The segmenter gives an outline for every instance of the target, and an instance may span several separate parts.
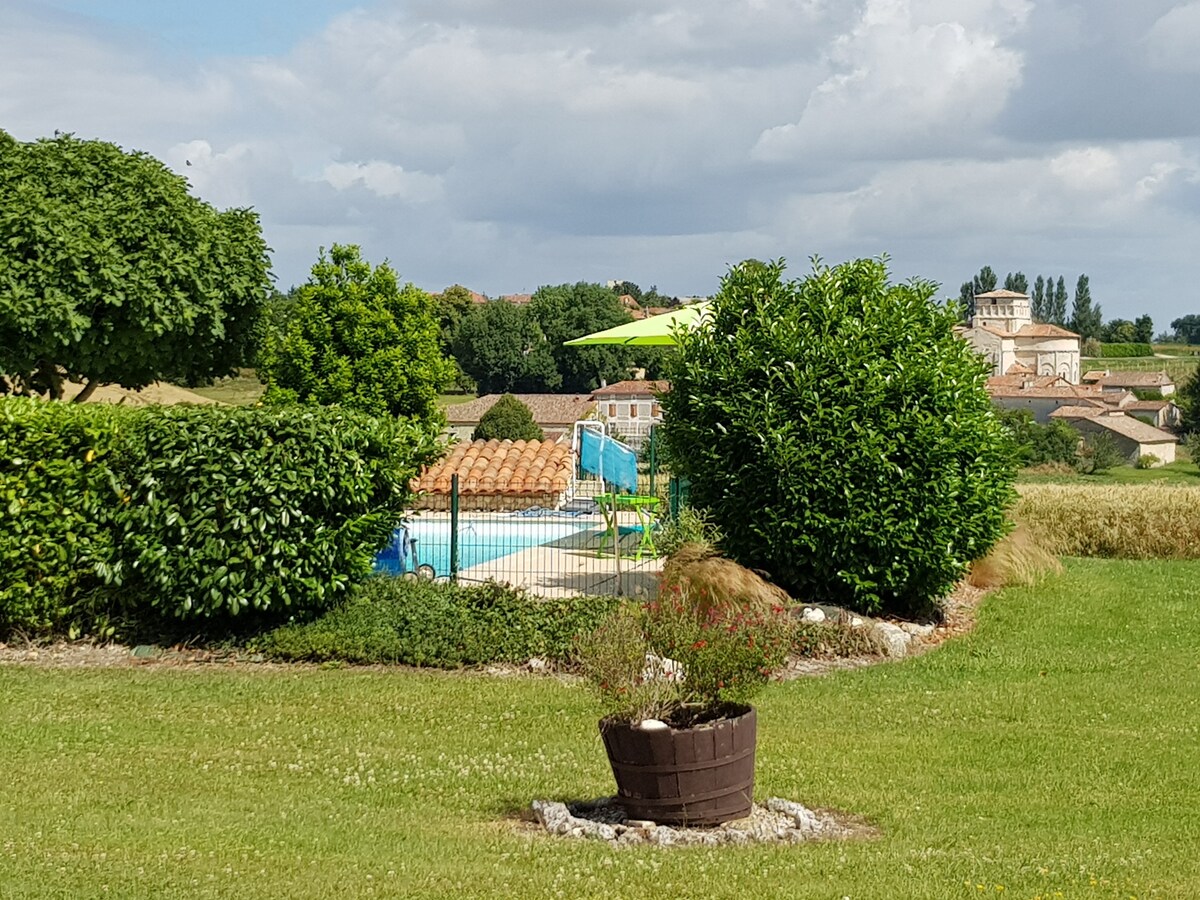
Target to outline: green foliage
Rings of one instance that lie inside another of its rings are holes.
[[[611,597],[536,598],[508,586],[494,583],[468,587],[376,576],[368,581],[347,601],[310,623],[284,626],[261,637],[255,644],[270,655],[283,659],[322,661],[337,660],[356,663],[403,663],[412,665],[448,667],[499,662],[522,663],[534,657],[560,661],[569,659],[575,637],[592,629],[617,603]]]
[[[1106,432],[1085,435],[1079,448],[1076,467],[1079,472],[1086,475],[1101,474],[1117,466],[1123,465],[1126,461],[1125,457],[1121,454],[1113,438]]]
[[[62,378],[140,388],[159,378],[192,385],[229,373],[252,357],[259,313],[269,290],[268,257],[257,214],[247,209],[217,210],[188,193],[188,182],[145,153],[127,153],[107,142],[79,140],[68,134],[21,144],[0,132],[0,325],[0,371],[15,377],[19,387],[61,397]]]
[[[1171,328],[1176,340],[1189,344],[1200,344],[1200,314],[1189,314],[1171,321]]]
[[[1144,314],[1136,319],[1134,323],[1134,332],[1133,341],[1137,343],[1147,344],[1151,344],[1153,340],[1153,322],[1152,317],[1148,314]]]
[[[1023,468],[1056,463],[1075,464],[1080,442],[1080,434],[1068,424],[1060,420],[1055,420],[1045,425],[1038,424],[1029,410],[998,410],[998,417],[1012,436],[1018,455],[1019,463]]]
[[[1050,323],[1063,327],[1067,326],[1067,291],[1064,278],[1060,275],[1052,292],[1048,281],[1047,286],[1047,311]]]
[[[109,406],[81,407],[21,398],[0,399],[0,535],[0,636],[15,630],[36,633],[62,628],[73,615],[76,607],[98,585],[93,566],[112,559],[112,535],[108,524],[119,499],[108,468],[111,455],[118,446],[129,411]]]
[[[472,436],[472,440],[535,440],[540,441],[544,439],[544,433],[536,423],[528,406],[510,394],[505,394],[486,412],[480,418],[479,423]]]
[[[707,551],[715,552],[719,549],[723,536],[721,530],[703,510],[698,510],[688,505],[682,505],[674,519],[667,519],[655,536],[655,545],[660,555],[667,557],[671,556],[681,547],[688,544],[695,544]]]
[[[558,390],[562,384],[551,349],[537,320],[530,313],[528,307],[502,301],[494,301],[472,307],[463,317],[453,341],[454,356],[462,370],[475,381],[481,394],[496,393],[538,393]]]
[[[1172,399],[1180,406],[1182,418],[1182,431],[1191,434],[1200,434],[1200,368],[1196,368],[1179,386]],[[1200,460],[1200,457],[1193,455],[1194,459]]]
[[[704,603],[703,598],[678,588],[641,607],[627,602],[613,611],[596,629],[580,638],[576,658],[603,703],[605,717],[633,721],[651,718],[677,721],[684,707],[710,713],[729,703],[748,703],[786,659],[792,644],[791,616],[782,608],[764,612]]]
[[[1159,465],[1162,461],[1156,456],[1152,454],[1140,454],[1134,466],[1138,469],[1150,469]]]
[[[384,544],[403,512],[410,478],[440,453],[433,430],[408,420],[378,419],[342,410],[189,407],[120,409],[97,405],[70,406],[11,398],[0,402],[0,446],[5,452],[0,477],[4,532],[18,538],[4,547],[8,559],[0,585],[0,625],[44,632],[74,622],[87,632],[100,620],[120,619],[141,627],[178,628],[180,622],[218,632],[238,622],[241,629],[325,609],[371,571],[375,551]]]
[[[534,293],[529,305],[529,313],[538,323],[547,341],[565,392],[587,393],[599,387],[601,378],[613,383],[626,378],[633,359],[630,349],[619,345],[576,347],[563,346],[565,341],[631,321],[631,317],[612,290],[598,284],[580,282],[573,285],[543,286]]]
[[[663,433],[674,472],[690,480],[691,503],[709,511],[725,532],[723,551],[741,564],[763,571],[792,594],[864,610],[923,615],[961,577],[970,561],[984,555],[1005,530],[1004,509],[1013,497],[1014,451],[984,389],[985,363],[952,331],[958,313],[930,302],[936,286],[920,280],[891,286],[883,261],[859,260],[831,268],[819,264],[801,281],[784,282],[782,261],[752,272],[735,266],[710,307],[713,325],[686,334],[670,371],[672,391],[663,398]]]
[[[1148,343],[1140,343],[1131,342],[1127,343],[1103,343],[1099,345],[1099,358],[1117,358],[1154,357],[1154,352],[1152,345]]]
[[[1090,293],[1089,280],[1087,274],[1082,274],[1078,277],[1072,310],[1071,327],[1084,340],[1100,340],[1103,320],[1101,305],[1093,303]]]
[[[258,372],[268,386],[264,399],[269,404],[303,403],[308,405],[339,406],[375,415],[409,416],[428,423],[443,421],[436,401],[440,388],[453,376],[453,368],[441,354],[433,301],[427,294],[410,284],[400,287],[395,272],[385,263],[373,268],[362,259],[358,246],[333,245],[327,257],[323,250],[308,282],[297,289],[295,303],[282,334],[269,333]]]

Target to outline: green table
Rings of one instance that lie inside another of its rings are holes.
[[[653,533],[657,508],[660,502],[658,497],[635,495],[627,495],[606,493],[596,495],[594,499],[598,505],[605,524],[605,530],[600,539],[597,556],[602,556],[606,545],[611,543],[615,552],[619,553],[621,535],[641,532],[641,536],[633,558],[640,561],[647,550],[652,557],[658,556],[653,540]],[[637,515],[638,525],[620,526],[616,514],[623,510],[631,510]]]

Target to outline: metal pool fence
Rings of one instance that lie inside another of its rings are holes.
[[[624,497],[601,510],[606,495],[579,494],[558,509],[536,507],[510,512],[460,512],[456,478],[452,480],[449,512],[422,511],[411,514],[376,561],[377,571],[407,577],[428,577],[464,584],[481,583],[491,580],[511,584],[543,596],[566,596],[583,594],[648,595],[655,592],[661,564],[653,541],[662,522],[675,511],[679,489],[662,478],[660,496],[631,505]]]

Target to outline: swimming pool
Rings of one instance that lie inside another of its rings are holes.
[[[461,519],[459,525],[459,571],[529,548],[564,540],[603,527],[598,519],[583,517],[560,520],[547,517],[532,519]],[[427,519],[416,518],[408,524],[410,537],[416,541],[417,563],[434,567],[437,577],[447,577],[450,573],[450,522],[447,518]],[[404,571],[396,547],[392,546],[376,555],[375,571],[392,574]]]

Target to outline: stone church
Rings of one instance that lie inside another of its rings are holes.
[[[1001,289],[975,295],[975,313],[969,325],[960,332],[991,364],[993,376],[1010,375],[1056,376],[1072,384],[1080,384],[1080,336],[1061,327],[1033,322],[1028,294]]]

